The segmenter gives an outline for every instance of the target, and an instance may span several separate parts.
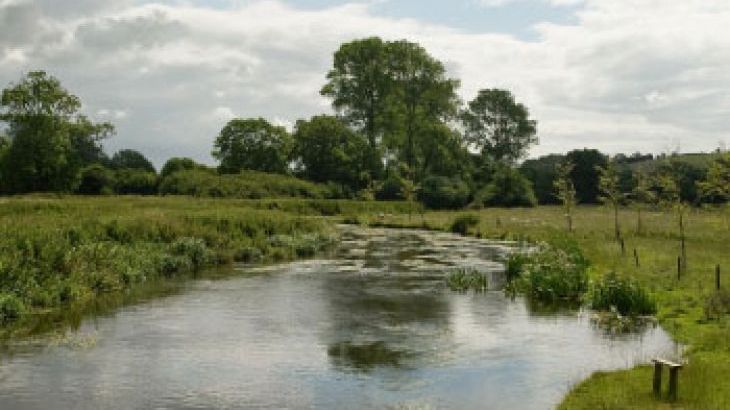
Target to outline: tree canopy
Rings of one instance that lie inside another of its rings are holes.
[[[138,170],[155,173],[156,171],[153,165],[143,154],[138,151],[130,149],[124,149],[115,153],[111,159],[111,164],[113,168],[120,169],[129,169]]]
[[[228,122],[215,140],[213,156],[220,161],[220,173],[237,173],[243,170],[252,170],[283,174],[288,172],[289,158],[291,147],[291,137],[284,127],[273,125],[263,118],[252,118],[248,119],[234,119]]]

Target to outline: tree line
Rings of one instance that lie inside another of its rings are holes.
[[[62,86],[57,79],[42,71],[31,72],[2,91],[0,119],[4,125],[0,135],[0,192],[7,194],[34,192],[72,192],[90,194],[158,194],[162,179],[180,171],[236,176],[245,170],[292,176],[328,186],[332,197],[389,200],[418,200],[432,208],[450,208],[494,206],[529,206],[564,202],[571,189],[576,203],[599,203],[601,196],[601,170],[615,164],[618,184],[622,194],[634,190],[643,174],[652,175],[652,182],[668,176],[676,183],[681,200],[689,203],[728,201],[728,155],[721,156],[713,163],[700,166],[679,156],[657,159],[642,154],[608,156],[590,148],[523,161],[531,147],[537,143],[537,122],[530,117],[529,110],[508,91],[489,87],[478,92],[473,100],[463,103],[457,96],[459,81],[448,76],[444,65],[416,43],[405,41],[387,41],[374,37],[343,43],[336,52],[320,94],[330,99],[336,115],[323,114],[297,121],[291,132],[262,118],[235,118],[226,124],[215,139],[212,155],[220,163],[214,170],[187,158],[174,158],[167,162],[158,175],[150,162],[139,151],[122,150],[109,157],[101,149],[101,142],[115,133],[112,123],[94,123],[80,113],[81,101]],[[652,191],[661,191],[660,184],[651,183]]]

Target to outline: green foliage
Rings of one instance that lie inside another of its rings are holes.
[[[381,183],[378,189],[375,193],[375,199],[383,201],[401,201],[407,199],[409,182],[395,173],[390,173],[386,179]]]
[[[155,173],[139,169],[121,169],[115,173],[115,189],[116,193],[121,194],[152,195],[157,194],[158,179]]]
[[[462,208],[468,203],[470,191],[468,186],[460,178],[451,178],[440,176],[430,176],[422,181],[420,188],[417,193],[418,200],[422,202],[426,207],[434,209],[457,209]]]
[[[473,204],[480,206],[526,207],[537,206],[537,200],[531,186],[530,182],[518,171],[508,166],[502,166],[497,168],[490,181],[485,187],[476,194]]]
[[[228,174],[234,174],[244,170],[251,170],[284,174],[288,172],[288,161],[291,151],[291,137],[284,127],[272,125],[263,118],[253,118],[251,119],[234,119],[228,122],[215,140],[213,156],[220,161],[220,172]]]
[[[579,302],[586,291],[588,282],[587,271],[588,263],[577,246],[569,241],[557,246],[543,245],[520,262],[521,271],[516,279],[512,280],[512,289],[525,294],[538,301],[551,303],[558,302]]]
[[[539,204],[558,204],[559,202],[554,193],[554,182],[557,177],[556,170],[557,166],[564,161],[564,155],[553,154],[534,159],[529,159],[523,162],[518,170],[531,182],[534,192]]]
[[[163,195],[186,195],[198,197],[239,198],[257,199],[262,198],[288,197],[321,198],[329,197],[330,190],[325,186],[288,176],[252,171],[244,171],[238,174],[222,175],[206,170],[193,170],[176,172],[162,179],[159,186],[159,192]]]
[[[189,158],[177,157],[173,157],[168,160],[163,166],[160,173],[160,177],[164,178],[176,172],[187,170],[204,169],[205,167],[203,165],[196,163],[193,159]]]
[[[0,326],[16,320],[25,312],[26,308],[22,301],[14,294],[0,293]]]
[[[657,310],[656,303],[648,294],[646,290],[637,282],[629,279],[618,277],[615,273],[611,272],[600,280],[592,284],[588,297],[590,307],[595,310],[604,311],[615,310],[622,315],[628,316],[645,315],[655,314]]]
[[[344,185],[355,191],[363,187],[368,175],[367,162],[368,145],[364,138],[350,129],[336,117],[321,115],[312,118],[308,121],[298,121],[294,135],[295,157],[300,161],[303,168],[300,173],[304,178],[316,182],[332,182]]]
[[[459,234],[463,235],[467,235],[470,229],[478,225],[481,219],[476,215],[472,214],[465,214],[456,217],[451,224],[449,228],[450,232]]]
[[[730,201],[730,152],[725,152],[713,161],[707,172],[707,177],[705,181],[699,182],[697,184],[702,197],[709,200],[717,202],[724,201]]]
[[[556,192],[556,196],[562,204],[567,222],[569,232],[573,231],[572,212],[576,205],[576,190],[570,175],[574,169],[574,166],[571,162],[567,161],[558,165],[556,169],[556,179],[554,180],[554,184]]]
[[[488,290],[488,280],[486,275],[473,268],[459,268],[450,271],[447,273],[446,282],[448,287],[453,291],[459,291],[464,292],[470,289],[480,293]]]
[[[70,304],[88,305],[100,293],[121,291],[155,278],[196,271],[218,263],[224,263],[236,257],[252,261],[309,256],[332,244],[332,238],[323,231],[325,224],[312,218],[300,218],[278,211],[253,209],[242,202],[213,203],[205,200],[190,201],[184,198],[84,198],[62,199],[6,198],[0,211],[0,293],[0,323],[18,320],[44,309],[59,309]]]
[[[706,167],[698,165],[678,155],[658,162],[655,174],[672,179],[676,185],[678,194],[681,201],[689,203],[697,203],[701,196],[701,192],[698,189],[699,183],[705,179],[708,171]]]
[[[130,149],[124,149],[115,153],[112,157],[110,163],[111,167],[119,170],[128,169],[148,172],[153,174],[157,172],[152,164],[143,154],[138,151]]]
[[[90,195],[105,195],[113,193],[116,182],[114,173],[102,165],[98,164],[93,164],[82,169],[80,175],[80,182],[76,192],[81,194]]]
[[[5,191],[12,193],[47,191],[68,192],[73,190],[78,182],[78,171],[84,165],[85,149],[100,152],[99,140],[113,133],[113,127],[109,124],[93,124],[79,113],[81,106],[80,100],[63,88],[58,80],[42,71],[35,71],[29,73],[18,82],[4,89],[0,101],[0,120],[6,123],[12,141],[6,152],[1,171]]]
[[[477,97],[468,103],[468,107],[462,114],[462,119],[466,132],[465,137],[469,144],[480,152],[483,156],[499,162],[514,163],[525,156],[531,146],[538,142],[536,121],[529,119],[529,111],[523,104],[515,102],[514,97],[510,91],[497,89],[484,89],[479,91]]]
[[[607,157],[599,151],[594,149],[572,150],[566,154],[566,160],[574,165],[571,171],[570,177],[575,187],[577,203],[590,204],[598,203],[599,197],[599,176],[598,167],[605,168],[608,163]]]

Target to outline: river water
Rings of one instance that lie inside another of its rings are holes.
[[[510,299],[497,290],[477,294],[452,292],[444,285],[444,271],[451,267],[472,266],[490,274],[490,286],[499,288],[501,266],[495,260],[507,244],[491,243],[442,233],[346,228],[340,248],[330,256],[315,260],[263,267],[236,267],[242,272],[222,278],[187,281],[176,294],[120,308],[113,313],[87,319],[64,338],[51,344],[10,346],[4,353],[0,365],[0,409],[106,409],[309,408],[342,409],[375,408],[548,409],[557,404],[570,386],[596,370],[622,368],[674,351],[674,344],[661,328],[650,328],[632,335],[611,336],[592,325],[586,312],[535,312],[522,298]]]

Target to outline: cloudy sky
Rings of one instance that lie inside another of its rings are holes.
[[[66,87],[82,99],[85,113],[98,120],[109,120],[117,126],[117,135],[105,144],[108,151],[129,147],[141,150],[158,165],[171,156],[188,156],[210,163],[212,141],[225,122],[234,117],[262,116],[290,126],[296,119],[330,111],[329,102],[318,95],[334,52],[342,42],[371,35],[418,42],[448,66],[449,74],[462,80],[461,97],[469,101],[481,87],[509,88],[538,121],[540,144],[532,150],[532,156],[590,146],[609,152],[709,151],[730,142],[730,0],[347,0],[154,0],[0,0],[0,88],[16,81],[29,70],[44,69],[59,78]]]

